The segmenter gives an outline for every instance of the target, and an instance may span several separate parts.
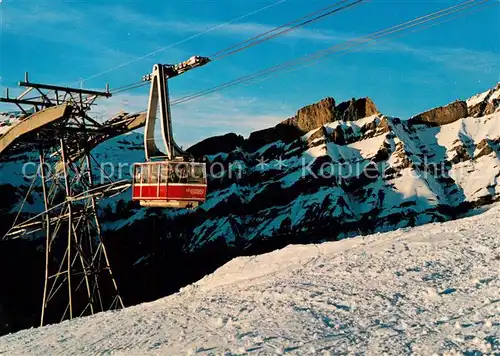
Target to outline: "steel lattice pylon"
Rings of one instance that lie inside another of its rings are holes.
[[[92,176],[91,156],[87,153],[81,158],[75,162],[66,159],[67,155],[66,148],[63,140],[61,140],[60,149],[60,159],[56,165],[56,175],[52,177],[45,177],[46,162],[43,151],[40,156],[41,178],[46,212],[45,216],[46,240],[46,272],[42,307],[41,324],[44,324],[45,310],[50,307],[50,303],[56,295],[66,284],[68,296],[68,303],[61,320],[67,317],[72,318],[77,311],[79,317],[89,311],[90,313],[123,307],[123,302],[120,295],[111,269],[107,252],[104,244],[96,206],[96,196],[91,192],[95,189]],[[106,303],[103,299],[99,285],[103,278],[103,272],[108,275],[108,283],[111,283],[114,291],[111,302]],[[63,235],[68,236],[63,248],[54,245],[57,238],[63,241]],[[57,204],[57,198],[62,193],[64,197],[64,204]],[[77,294],[84,288],[87,297]],[[79,297],[74,300],[74,293]]]
[[[96,98],[110,96],[109,91],[99,92],[30,83],[26,75],[25,81],[19,84],[28,88],[21,96],[14,98],[5,97],[0,100],[18,105],[27,116],[25,120],[27,128],[3,153],[37,149],[39,153],[38,168],[25,200],[31,195],[43,196],[44,211],[35,216],[23,213],[24,203],[20,206],[19,211],[12,227],[4,238],[18,238],[28,235],[45,235],[45,276],[40,325],[56,320],[55,315],[61,315],[61,320],[112,309],[123,308],[124,304],[111,269],[108,253],[105,246],[97,209],[98,199],[121,192],[131,186],[128,181],[113,182],[109,176],[95,184],[94,175],[98,172],[105,173],[90,152],[96,143],[118,133],[90,118],[87,113]],[[40,96],[24,99],[25,94],[32,91],[38,92]],[[52,118],[45,115],[51,110],[59,113]],[[33,108],[28,112],[23,105],[29,105]]]

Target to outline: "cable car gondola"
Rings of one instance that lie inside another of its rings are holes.
[[[207,188],[206,164],[202,162],[197,162],[180,148],[175,142],[173,138],[168,87],[168,79],[181,74],[189,70],[208,63],[209,59],[204,57],[192,56],[189,60],[177,65],[169,65],[155,64],[152,73],[143,78],[151,82],[151,87],[144,135],[145,163],[138,163],[134,164],[132,199],[139,202],[141,206],[150,207],[173,208],[193,208],[205,201]],[[160,117],[161,136],[166,152],[162,152],[157,145],[155,139],[155,128],[158,105]]]
[[[187,162],[160,161],[135,164],[134,169],[133,200],[139,200],[142,206],[170,208],[186,208],[195,207],[205,200],[207,186],[206,177],[206,167],[205,163]]]

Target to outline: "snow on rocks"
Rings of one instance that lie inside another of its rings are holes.
[[[265,255],[236,258],[190,287],[172,296],[116,312],[108,312],[51,326],[23,331],[0,338],[0,354],[70,354],[218,354],[316,354],[323,355],[344,353],[441,355],[493,353],[500,349],[499,250],[500,204],[480,215],[454,221],[316,245],[289,246]]]
[[[492,92],[491,88],[490,90],[486,91],[482,93],[477,94],[466,100],[467,105],[468,107],[472,107],[484,101]]]

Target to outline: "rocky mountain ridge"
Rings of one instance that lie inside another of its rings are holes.
[[[282,121],[273,127],[252,132],[247,140],[240,136],[232,133],[221,136],[206,139],[188,149],[194,156],[202,156],[208,154],[213,154],[223,152],[229,152],[239,146],[251,151],[259,148],[266,144],[279,140],[286,142],[290,142],[307,133],[308,131],[316,129],[321,126],[338,120],[349,121],[353,121],[380,113],[370,98],[353,99],[336,105],[335,99],[331,97],[327,97],[318,102],[304,107],[298,110],[295,116]]]

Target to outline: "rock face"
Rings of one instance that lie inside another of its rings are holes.
[[[283,121],[282,124],[297,127],[303,134],[321,126],[336,121],[334,120],[354,121],[366,117],[378,114],[378,109],[370,98],[352,99],[349,101],[343,102],[336,106],[335,101],[332,97],[327,97],[319,102],[305,107],[301,108],[294,117]]]
[[[195,155],[206,155],[209,174],[209,192],[206,202],[195,210],[165,210],[145,209],[130,203],[130,192],[101,201],[102,212],[101,221],[110,249],[113,268],[129,304],[158,298],[210,272],[234,256],[262,253],[294,243],[307,243],[341,239],[358,235],[453,219],[475,207],[500,200],[500,114],[496,89],[463,102],[459,102],[421,114],[409,122],[379,114],[371,99],[355,99],[335,106],[335,100],[329,98],[299,110],[296,116],[270,128],[252,133],[248,139],[232,134],[207,139],[188,149]],[[30,180],[23,179],[21,168],[25,162],[38,162],[35,152],[14,157],[0,163],[0,193],[4,199],[0,200],[0,226],[9,226],[16,214],[16,204],[30,187]],[[142,135],[135,133],[105,143],[95,149],[94,156],[101,162],[131,163],[143,161]],[[484,116],[470,117],[468,110],[484,103],[491,113]],[[35,199],[25,204],[31,212],[43,211],[43,201]],[[43,239],[35,251],[43,262]],[[3,309],[5,314],[16,301],[13,297]],[[22,294],[40,295],[39,289]],[[40,274],[43,269],[33,267],[32,273]]]
[[[425,123],[438,126],[443,125],[449,124],[456,121],[460,119],[468,116],[468,107],[466,101],[457,101],[443,107],[439,107],[425,112],[417,115],[410,119],[410,122],[415,123]]]
[[[352,121],[360,119],[366,117],[374,115],[379,114],[379,112],[376,106],[370,98],[366,98],[356,99],[354,98],[349,101],[339,104],[336,109],[336,116],[338,120]]]
[[[298,128],[304,132],[307,132],[335,120],[335,100],[330,97],[324,99],[317,103],[307,106],[303,108],[298,111],[295,117],[294,123]]]

